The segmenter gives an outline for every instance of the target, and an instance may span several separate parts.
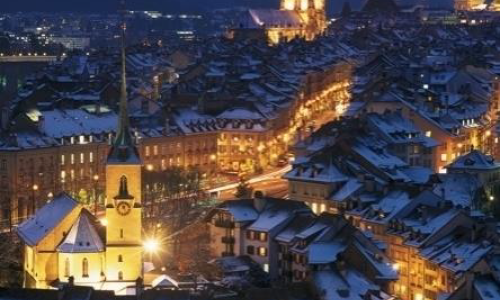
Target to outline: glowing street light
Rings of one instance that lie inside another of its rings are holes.
[[[100,218],[100,222],[102,226],[107,226],[108,224],[108,220],[105,218],[101,219]]]
[[[149,253],[149,261],[152,262],[153,262],[153,253],[157,252],[160,248],[160,245],[158,241],[153,239],[148,239],[150,240],[145,241],[143,245],[145,250]]]
[[[151,253],[155,252],[159,250],[159,242],[156,240],[152,239],[144,242],[144,247],[146,251]]]

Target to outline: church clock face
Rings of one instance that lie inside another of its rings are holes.
[[[124,216],[129,214],[131,210],[131,205],[126,202],[120,202],[119,204],[118,202],[117,208],[116,206],[117,211],[120,215]]]

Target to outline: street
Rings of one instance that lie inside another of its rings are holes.
[[[288,192],[288,182],[281,177],[286,173],[291,170],[291,166],[287,164],[287,166],[277,170],[264,174],[259,175],[248,180],[249,185],[253,188],[254,191],[263,191],[266,196],[273,197],[278,197],[278,198],[287,196]],[[218,199],[221,201],[233,199],[235,198],[234,194],[239,183],[233,183],[214,189],[208,191],[211,193],[219,192]]]

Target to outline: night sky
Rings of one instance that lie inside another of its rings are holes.
[[[90,12],[113,12],[119,5],[120,0],[1,0],[0,11],[67,11]],[[264,7],[277,6],[278,0],[127,0],[127,7],[132,10],[159,10],[167,12],[190,11],[197,11],[219,7],[224,7],[240,5],[250,6],[249,5]]]
[[[241,6],[259,8],[277,8],[280,0],[127,0],[127,7],[131,10],[157,10],[170,13],[183,12],[198,12],[217,8],[226,7]],[[0,11],[6,12],[27,11],[61,12],[61,11],[82,12],[115,12],[119,4],[120,0],[1,0]],[[329,11],[339,11],[345,0],[328,0]],[[366,0],[349,0],[354,8],[358,7]]]

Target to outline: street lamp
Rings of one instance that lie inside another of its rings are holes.
[[[152,257],[153,253],[157,252],[160,248],[160,244],[157,240],[153,239],[148,239],[150,240],[146,240],[143,244],[144,248],[149,254],[150,262],[152,262]]]
[[[154,212],[154,203],[153,205],[154,198],[151,196],[152,192],[152,185],[153,187],[151,173],[154,169],[154,166],[151,164],[147,164],[146,167],[146,183],[145,188],[146,186],[145,195],[145,203],[149,203],[150,209],[149,208],[150,217],[152,217]]]
[[[94,184],[94,200],[95,208],[94,206],[95,216],[97,216],[98,208],[97,186],[99,178],[98,174],[96,174],[93,176]]]
[[[35,194],[36,192],[39,188],[37,184],[33,184],[32,188],[33,192],[33,214],[35,213],[36,209],[36,194]]]

